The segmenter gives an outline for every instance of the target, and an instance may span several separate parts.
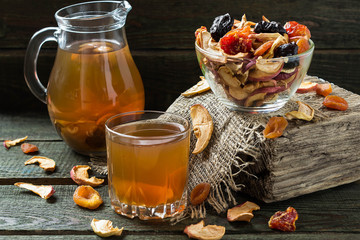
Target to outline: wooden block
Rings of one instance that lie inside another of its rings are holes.
[[[245,175],[242,180],[246,186],[245,192],[253,196],[266,202],[270,202],[279,201],[352,182],[360,179],[360,150],[359,146],[360,128],[360,96],[333,85],[333,93],[330,95],[337,95],[343,97],[349,104],[349,109],[343,112],[342,111],[330,110],[321,105],[324,97],[318,95],[314,92],[303,94],[296,94],[296,98],[313,106],[316,110],[317,120],[314,122],[307,122],[300,120],[291,120],[284,134],[279,138],[266,140],[271,147],[271,152],[263,153],[260,165],[257,163],[249,167],[248,171],[258,177],[256,179]],[[307,77],[307,80],[316,81],[316,79]]]

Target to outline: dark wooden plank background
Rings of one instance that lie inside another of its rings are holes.
[[[146,109],[166,109],[181,92],[195,83],[201,73],[196,60],[194,49],[194,32],[196,28],[202,25],[210,27],[214,17],[227,12],[238,19],[245,12],[250,20],[257,21],[264,15],[270,19],[284,23],[288,20],[295,20],[305,24],[310,28],[316,47],[309,74],[318,76],[356,93],[360,94],[360,71],[358,59],[360,59],[360,0],[329,0],[319,1],[307,0],[297,1],[275,0],[248,1],[240,0],[209,1],[205,0],[194,1],[190,0],[176,1],[154,0],[129,0],[133,7],[129,15],[126,28],[129,43],[133,56],[142,76],[146,92]],[[16,110],[25,109],[46,112],[46,106],[36,99],[27,88],[23,76],[23,63],[26,46],[32,35],[43,27],[56,26],[54,15],[57,9],[81,1],[71,0],[0,0],[0,110]],[[56,44],[45,44],[46,49],[42,51],[38,64],[38,72],[42,81],[46,84],[54,58]]]

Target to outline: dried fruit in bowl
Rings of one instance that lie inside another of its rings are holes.
[[[287,120],[283,117],[274,117],[270,118],[263,132],[265,138],[276,138],[282,135],[284,131],[288,124]]]
[[[108,220],[98,220],[94,218],[91,223],[91,226],[93,230],[98,236],[103,237],[117,236],[121,236],[123,230],[123,226],[120,230],[118,227],[113,228],[112,221]]]
[[[251,49],[252,41],[249,37],[250,32],[250,28],[251,27],[247,26],[245,27],[240,29],[236,29],[232,30],[222,37],[219,42],[220,46],[220,47],[224,52],[225,53],[231,55],[235,55],[240,52],[245,53],[249,52]]]
[[[92,210],[98,208],[103,202],[103,201],[99,193],[94,189],[90,186],[86,185],[80,185],[75,191],[73,195],[73,201],[78,205],[85,208],[92,209]]]
[[[24,136],[26,137],[16,139],[14,140],[5,140],[3,143],[4,147],[7,149],[8,149],[13,146],[14,146],[19,143],[22,142],[24,142],[28,137],[29,136]]]
[[[35,163],[39,163],[39,167],[43,168],[46,171],[54,172],[56,165],[55,161],[49,158],[40,156],[34,156],[25,162],[25,165],[33,164]]]
[[[228,209],[227,214],[227,220],[231,222],[236,221],[245,221],[250,222],[250,221],[254,216],[252,212],[255,210],[259,210],[260,208],[258,205],[252,202],[248,201],[246,201],[246,202],[240,205],[234,207],[230,209]]]
[[[270,219],[268,223],[269,227],[273,229],[277,229],[277,230],[290,232],[291,231],[295,231],[296,229],[295,222],[298,218],[298,214],[296,210],[292,207],[288,207],[285,211],[279,211],[274,214]]]
[[[100,179],[93,176],[94,177],[89,178],[88,170],[92,169],[91,168],[90,166],[84,165],[76,165],[78,166],[74,166],[70,172],[70,175],[73,181],[79,185],[89,185],[93,187],[95,187],[100,185],[105,181],[102,179]]]
[[[311,37],[311,34],[309,29],[304,25],[297,23],[299,22],[293,21],[288,21],[284,26],[284,27],[290,39],[294,37],[298,37],[300,36],[306,38],[308,41]]]
[[[188,235],[189,238],[197,239],[202,240],[216,240],[220,239],[224,236],[225,232],[225,227],[221,226],[214,225],[210,225],[204,226],[204,222],[203,220],[196,224],[192,224],[188,226],[184,229],[184,233]]]
[[[50,198],[55,192],[54,188],[50,185],[34,185],[29,183],[19,182],[18,182],[14,184],[14,185],[31,191],[35,193],[41,197],[41,198],[46,199]]]
[[[200,104],[194,104],[190,109],[190,116],[191,116],[194,133],[197,138],[197,140],[193,154],[197,154],[202,152],[206,147],[210,141],[213,130],[213,122],[211,117],[209,113],[205,107]]]
[[[211,186],[209,183],[201,183],[196,186],[195,186],[190,195],[190,201],[193,206],[199,205],[200,204],[204,202],[207,198],[209,194]]]

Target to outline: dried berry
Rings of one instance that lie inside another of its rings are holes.
[[[290,56],[298,54],[298,47],[296,43],[288,43],[286,44],[280,45],[274,52],[274,57],[281,57]],[[294,58],[290,58],[288,62],[284,64],[284,68],[287,69],[293,68],[299,66],[299,58],[297,57],[292,57]]]
[[[254,32],[257,33],[279,33],[283,35],[286,33],[287,33],[283,26],[279,23],[274,21],[269,22],[265,21],[260,21],[255,25]]]
[[[193,189],[190,196],[190,200],[191,204],[195,206],[200,204],[204,201],[205,201],[208,196],[208,195],[210,191],[210,187],[211,187],[209,183],[200,183]]]
[[[211,36],[215,41],[219,41],[221,37],[223,37],[226,33],[230,31],[234,23],[234,18],[229,15],[231,14],[227,13],[223,15],[221,15],[215,18],[212,25],[210,29]]]

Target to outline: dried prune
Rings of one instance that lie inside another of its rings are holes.
[[[227,13],[226,14],[218,16],[214,19],[213,23],[210,29],[211,36],[215,41],[219,41],[221,37],[223,37],[226,33],[230,31],[234,23],[234,18],[229,15],[231,14]]]
[[[260,21],[255,25],[254,32],[257,33],[279,33],[283,35],[286,33],[287,33],[283,26],[279,23],[274,21],[269,22],[265,21]]]
[[[274,53],[274,57],[282,57],[296,55],[298,52],[298,47],[296,43],[288,43],[286,44],[280,45],[279,47],[275,49]],[[298,57],[294,57],[290,59],[284,64],[284,68],[287,69],[293,68],[299,66],[299,59]]]

